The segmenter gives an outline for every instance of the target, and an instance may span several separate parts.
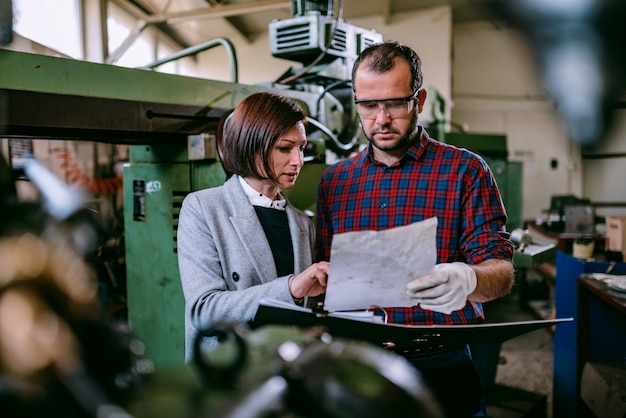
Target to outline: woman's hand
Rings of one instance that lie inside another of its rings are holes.
[[[326,261],[311,264],[307,269],[300,273],[291,277],[289,281],[289,289],[293,298],[300,299],[309,296],[317,296],[325,292],[330,264]]]

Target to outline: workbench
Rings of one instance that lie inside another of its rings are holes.
[[[621,384],[624,384],[623,368],[626,356],[626,300],[615,296],[607,290],[603,282],[584,278],[585,274],[610,272],[621,275],[626,274],[626,263],[613,264],[601,261],[588,261],[580,260],[558,250],[556,260],[555,304],[557,317],[573,317],[575,321],[558,325],[554,333],[553,418],[609,417],[599,412],[606,400],[607,390],[618,390],[620,380],[619,376],[609,376],[610,374],[621,373]],[[606,385],[604,395],[598,392],[602,384]]]
[[[527,278],[528,269],[533,269],[542,264],[554,262],[557,249],[555,244],[531,244],[515,250],[513,261],[516,268],[516,284],[518,295],[518,300],[519,304],[522,309],[529,309],[530,290]],[[544,319],[550,319],[542,315],[537,315]]]
[[[581,370],[580,387],[580,395],[585,411],[589,410],[594,416],[605,418],[620,418],[626,416],[626,295],[619,294],[607,288],[605,283],[589,279],[579,279],[579,357],[578,366]]]

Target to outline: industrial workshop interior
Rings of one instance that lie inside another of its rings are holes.
[[[4,417],[338,417],[444,417],[419,371],[401,356],[387,350],[375,338],[458,342],[469,346],[481,382],[487,417],[626,418],[626,49],[626,2],[619,0],[145,0],[0,0],[0,415]],[[264,324],[218,324],[210,331],[220,344],[192,361],[185,361],[185,305],[177,259],[177,226],[183,198],[197,190],[221,186],[228,179],[220,160],[220,136],[225,117],[242,100],[255,92],[276,91],[297,101],[307,114],[305,161],[294,188],[284,192],[291,204],[315,220],[318,184],[326,167],[356,154],[367,146],[352,93],[352,66],[362,49],[390,39],[413,48],[422,59],[426,100],[418,121],[433,139],[479,154],[493,172],[507,215],[506,227],[514,250],[515,279],[510,295],[483,303],[485,322],[477,326],[397,326],[336,317],[324,310],[303,310],[259,305],[257,313],[272,311]]]

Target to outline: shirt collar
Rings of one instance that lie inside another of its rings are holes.
[[[410,158],[416,161],[419,160],[424,153],[428,142],[430,138],[427,132],[422,126],[418,126],[418,132],[415,139],[405,153],[401,158],[398,164],[402,164],[402,161],[406,159],[406,158]],[[372,163],[377,164],[377,163],[373,156],[372,144],[368,142],[368,145],[363,155],[362,159],[369,158]]]
[[[262,194],[257,191],[251,186],[240,176],[238,176],[241,185],[248,199],[253,206],[257,206],[282,210],[285,210],[286,202],[286,197],[278,200],[273,200]],[[281,194],[282,197],[282,191]]]

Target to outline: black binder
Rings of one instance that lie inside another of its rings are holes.
[[[321,327],[334,336],[365,341],[381,346],[386,344],[393,343],[397,346],[410,346],[417,343],[444,344],[483,344],[500,343],[532,331],[565,322],[573,321],[573,318],[539,320],[461,325],[435,325],[413,326],[394,324],[387,324],[371,320],[350,318],[348,314],[338,312],[332,313],[304,308],[267,299],[263,299],[260,303],[254,319],[250,324],[253,329],[266,325],[291,325],[303,328]]]

